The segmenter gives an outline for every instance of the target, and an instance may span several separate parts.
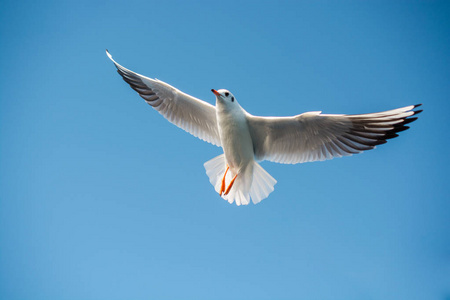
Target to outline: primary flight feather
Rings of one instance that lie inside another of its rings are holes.
[[[216,106],[184,93],[164,82],[146,77],[129,70],[114,61],[110,53],[105,51],[115,65],[119,74],[146,102],[172,123],[202,140],[223,148],[224,154],[217,156],[204,164],[211,183],[220,196],[230,203],[234,202],[238,205],[247,205],[252,200],[255,204],[266,198],[272,192],[277,181],[255,161],[267,160],[280,163],[292,164],[323,160],[350,155],[374,148],[390,139],[398,136],[398,132],[408,129],[407,124],[417,120],[414,116],[423,110],[415,110],[420,104],[377,113],[355,115],[323,114],[319,112],[309,112],[290,117],[261,117],[251,115],[240,106],[232,93],[224,89],[212,90],[216,97]]]

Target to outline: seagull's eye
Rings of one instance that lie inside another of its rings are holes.
[[[234,102],[234,97],[233,98],[232,96],[231,101]]]
[[[225,96],[228,97],[229,95],[228,91],[227,93],[226,91]]]

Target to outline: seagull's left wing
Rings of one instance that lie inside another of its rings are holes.
[[[260,117],[247,115],[249,129],[253,142],[255,157],[260,160],[267,160],[280,163],[291,164],[323,160],[355,154],[367,150],[373,149],[377,145],[385,143],[387,139],[398,137],[397,133],[409,128],[406,124],[415,121],[418,117],[411,117],[422,110],[413,110],[421,104],[378,113],[354,115],[343,115],[321,114],[321,112],[310,112],[291,117]]]
[[[216,117],[216,111],[214,106],[208,103],[182,92],[166,83],[156,79],[152,79],[136,73],[125,68],[113,60],[112,56],[106,51],[107,55],[114,63],[123,79],[150,105],[172,123],[195,136],[201,139],[217,146],[221,146]]]

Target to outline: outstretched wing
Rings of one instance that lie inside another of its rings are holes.
[[[117,68],[118,72],[127,83],[150,105],[168,120],[172,123],[195,136],[201,139],[217,146],[221,146],[216,117],[216,112],[215,107],[208,103],[182,92],[166,83],[156,79],[151,79],[136,73],[125,68],[113,60],[112,56],[106,51],[107,55],[113,62]]]
[[[385,143],[389,139],[396,137],[398,132],[408,129],[405,125],[416,120],[414,116],[423,110],[413,110],[421,104],[378,113],[354,115],[343,115],[321,114],[321,112],[310,112],[291,117],[260,117],[248,115],[248,123],[254,146],[255,157],[260,160],[267,160],[280,163],[291,164],[323,160],[355,154],[367,150],[373,149],[377,145]]]

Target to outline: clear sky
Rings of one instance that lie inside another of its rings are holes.
[[[412,300],[417,299],[450,299],[450,218],[449,179],[450,5],[445,1],[290,1],[224,1],[220,2],[178,1],[5,1],[0,6],[0,299],[346,299]],[[125,84],[105,54],[106,47],[120,64],[142,74],[160,79],[196,97],[214,104],[212,89],[229,88],[247,111],[255,115],[280,116],[320,110],[326,113],[370,113],[423,102],[424,111],[402,136],[366,153],[330,161],[292,165],[265,162],[261,164],[278,182],[273,193],[259,204],[242,207],[228,204],[217,195],[204,172],[203,163],[221,153],[221,149],[199,140],[166,121]]]

